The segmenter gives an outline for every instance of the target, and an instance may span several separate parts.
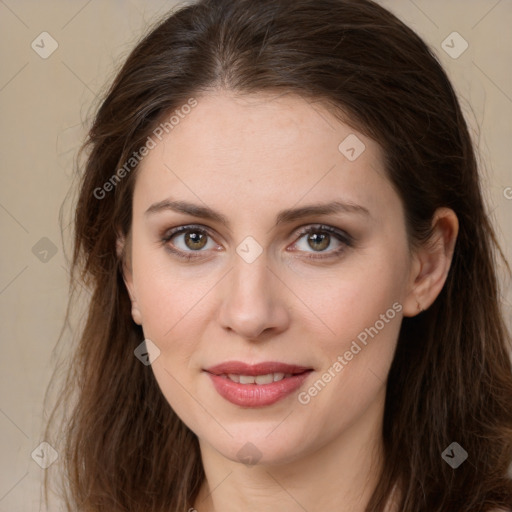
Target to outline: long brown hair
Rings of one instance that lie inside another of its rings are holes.
[[[44,438],[59,451],[64,473],[64,498],[68,511],[109,512],[185,512],[193,503],[204,477],[197,438],[172,410],[160,391],[151,369],[134,357],[134,349],[144,340],[141,328],[132,321],[129,297],[120,272],[124,254],[116,254],[116,236],[129,234],[136,164],[105,192],[105,183],[141,148],[161,121],[193,97],[222,88],[242,94],[269,91],[300,94],[304,99],[322,101],[338,118],[379,143],[384,151],[387,174],[403,202],[411,245],[427,242],[433,214],[437,207],[447,206],[457,213],[460,228],[450,271],[442,292],[428,310],[413,318],[404,318],[388,381],[382,434],[385,452],[383,472],[365,511],[382,512],[395,482],[401,484],[399,510],[410,512],[483,512],[512,505],[512,481],[507,472],[512,459],[512,371],[509,353],[511,344],[500,303],[497,268],[502,256],[482,198],[474,146],[456,95],[434,52],[409,28],[380,5],[367,0],[202,0],[176,10],[146,35],[127,58],[97,112],[84,147],[88,153],[80,183],[74,221],[73,282],[83,284],[91,293],[84,322]],[[442,452],[455,441],[469,454],[467,460],[455,470],[442,459]],[[66,411],[53,438],[52,427],[56,411],[65,406]]]

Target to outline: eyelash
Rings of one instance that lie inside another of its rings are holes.
[[[347,247],[353,247],[354,243],[354,238],[344,232],[327,225],[319,224],[317,225],[311,225],[306,228],[301,230],[297,235],[299,240],[305,235],[313,233],[327,233],[334,236],[342,245],[337,249],[328,252],[328,256],[312,255],[305,257],[312,260],[323,260],[332,258],[340,255],[345,251]],[[187,225],[175,228],[170,231],[165,232],[160,241],[162,246],[166,246],[166,250],[182,259],[189,261],[201,257],[200,254],[195,255],[194,253],[199,253],[205,251],[183,251],[171,248],[168,244],[172,238],[179,234],[190,232],[198,232],[212,238],[208,230],[198,225]]]

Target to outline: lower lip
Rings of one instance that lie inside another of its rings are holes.
[[[211,379],[216,390],[223,398],[236,405],[246,407],[260,407],[270,405],[286,397],[298,389],[307,378],[312,370],[286,378],[279,381],[267,384],[243,384],[237,383],[226,377],[209,373],[208,374]]]

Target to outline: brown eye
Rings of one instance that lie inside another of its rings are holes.
[[[201,249],[206,245],[207,239],[207,234],[196,231],[189,231],[184,236],[184,242],[186,246],[192,250],[196,250]]]
[[[212,249],[216,246],[212,238],[207,231],[202,228],[188,225],[190,226],[181,226],[165,233],[161,238],[161,242],[166,248],[171,253],[182,258],[187,259],[204,256],[202,253],[207,253],[206,249]]]
[[[314,234],[310,234],[307,238],[307,242],[310,247],[316,251],[322,251],[329,247],[330,239],[330,234],[320,234],[316,233]]]
[[[354,240],[352,236],[345,232],[329,226],[323,225],[310,226],[298,233],[299,238],[293,247],[300,252],[306,253],[306,257],[316,259],[333,257],[342,254],[348,248],[354,246]]]

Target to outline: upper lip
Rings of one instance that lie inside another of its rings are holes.
[[[230,374],[253,376],[264,375],[272,373],[298,374],[313,369],[306,367],[292,364],[288,364],[277,362],[264,362],[253,365],[238,361],[229,361],[207,368],[206,371],[215,375]]]

